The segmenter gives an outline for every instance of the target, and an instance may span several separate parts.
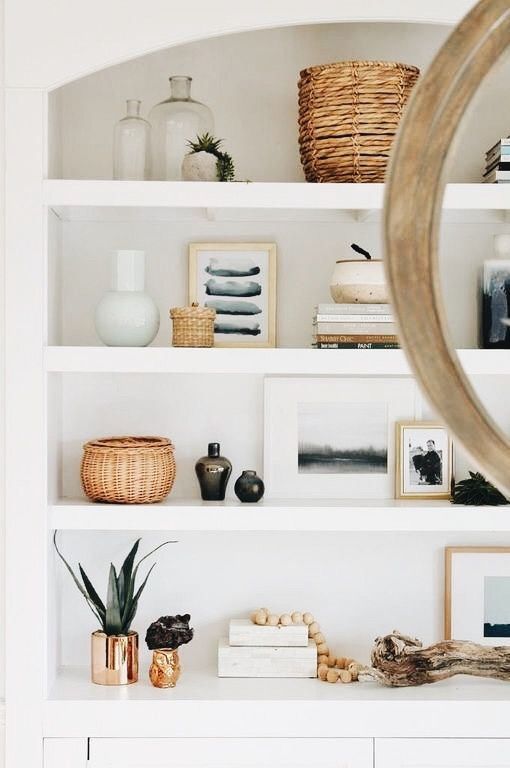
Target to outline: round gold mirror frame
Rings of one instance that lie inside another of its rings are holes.
[[[438,245],[446,161],[459,122],[482,80],[510,44],[510,0],[481,0],[454,30],[415,89],[405,114],[394,148],[386,189],[384,222],[385,232],[386,267],[392,303],[398,320],[401,341],[416,376],[430,402],[478,467],[506,494],[510,496],[510,443],[485,411],[465,375],[446,331],[438,275]]]

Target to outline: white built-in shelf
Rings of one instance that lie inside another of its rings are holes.
[[[453,531],[460,532],[510,532],[510,506],[492,507],[477,507],[454,505],[446,501],[350,500],[278,500],[264,499],[256,504],[242,504],[235,500],[221,502],[175,499],[170,496],[164,503],[148,505],[125,505],[97,504],[82,500],[62,500],[48,507],[48,529],[87,530],[154,530],[177,531],[326,531],[359,532],[365,531],[392,532],[398,531],[417,532]]]
[[[143,348],[50,346],[45,349],[45,365],[48,372],[179,373],[313,375],[344,375],[348,376],[365,375],[411,375],[403,350],[322,350],[297,348],[289,349],[251,349],[147,347]],[[456,351],[466,372],[471,375],[510,375],[510,350],[491,350],[468,349]]]
[[[108,221],[152,221],[207,217],[213,220],[338,221],[361,221],[380,218],[384,200],[384,184],[372,184],[249,183],[189,182],[141,182],[94,180],[46,180],[44,184],[44,202],[63,220]],[[510,205],[510,197],[505,185],[473,184],[448,184],[443,206],[446,221],[465,221],[496,222],[506,221]]]
[[[412,688],[387,688],[374,683],[332,685],[311,679],[218,679],[213,670],[201,672],[189,668],[184,648],[181,654],[183,672],[176,688],[163,690],[152,687],[147,679],[148,655],[142,655],[139,683],[130,686],[112,687],[92,685],[87,668],[65,668],[61,670],[44,706],[44,735],[76,737],[172,737],[320,737],[324,736],[377,737],[506,737],[510,718],[510,686],[503,682],[460,677],[430,685]]]

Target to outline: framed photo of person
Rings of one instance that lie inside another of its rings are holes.
[[[214,345],[220,347],[276,347],[276,244],[264,242],[247,243],[217,243],[190,243],[189,248],[189,301],[216,310]]]
[[[445,639],[469,640],[482,645],[496,646],[501,645],[510,645],[510,547],[446,547],[445,552]]]
[[[449,499],[451,495],[451,485],[453,473],[452,460],[453,453],[451,440],[447,429],[441,424],[424,421],[420,422],[396,422],[396,499]]]

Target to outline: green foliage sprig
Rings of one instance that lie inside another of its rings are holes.
[[[453,496],[453,503],[457,504],[474,505],[480,506],[487,505],[495,506],[509,503],[505,496],[480,473],[469,471],[470,477],[461,481],[455,485]]]
[[[223,139],[217,139],[208,133],[206,133],[200,136],[198,134],[195,141],[188,141],[191,153],[206,152],[215,156],[217,160],[216,167],[218,180],[224,182],[234,181],[235,175],[235,167],[231,155],[220,150]]]
[[[112,562],[110,567],[107,590],[106,605],[101,599],[80,563],[78,565],[83,584],[79,579],[60,551],[57,545],[57,531],[55,531],[53,541],[57,553],[69,572],[74,582],[94,615],[98,619],[101,629],[108,635],[127,635],[136,614],[139,599],[146,586],[149,577],[156,563],[151,566],[143,581],[135,592],[136,580],[139,568],[143,561],[155,552],[170,543],[177,543],[174,541],[167,541],[161,544],[143,557],[135,565],[135,560],[141,539],[137,539],[126,558],[118,574]]]

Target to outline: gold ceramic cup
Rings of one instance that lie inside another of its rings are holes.
[[[177,649],[158,649],[153,651],[153,660],[149,670],[149,675],[151,683],[156,687],[161,688],[174,688],[181,674],[180,660]]]
[[[92,682],[101,685],[125,685],[137,682],[138,678],[138,633],[131,631],[127,635],[109,636],[101,631],[95,631],[91,637],[91,672]]]

